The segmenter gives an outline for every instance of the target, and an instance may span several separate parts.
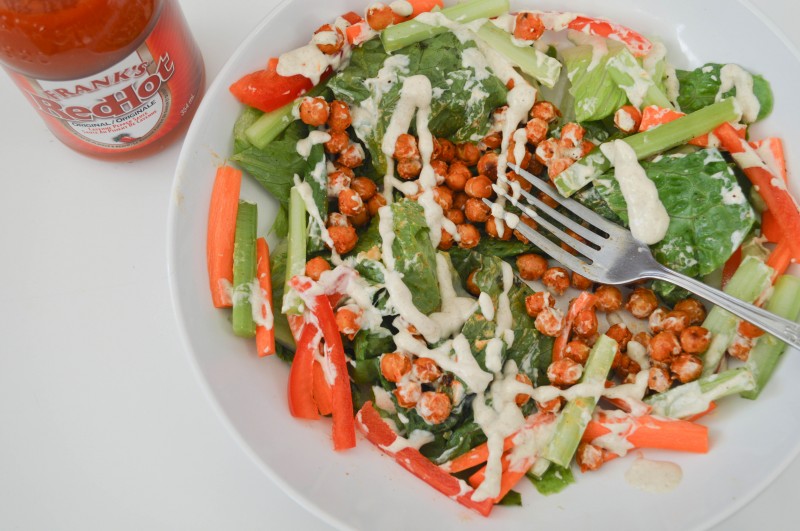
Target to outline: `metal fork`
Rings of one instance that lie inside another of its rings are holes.
[[[624,284],[643,279],[657,279],[675,284],[725,309],[800,350],[800,325],[753,305],[749,304],[696,280],[665,267],[654,259],[647,244],[634,239],[630,231],[607,220],[574,200],[561,196],[551,185],[513,164],[509,164],[510,168],[552,199],[590,225],[597,231],[593,231],[552,208],[530,193],[520,190],[519,199],[499,187],[494,187],[499,196],[510,202],[579,254],[575,256],[523,223],[519,223],[515,229],[549,255],[560,262],[566,267],[595,282],[606,284]],[[569,235],[555,224],[544,218],[543,214],[585,239],[585,243]],[[484,199],[485,204],[492,207],[491,201]]]

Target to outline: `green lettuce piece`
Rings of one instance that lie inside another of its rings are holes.
[[[497,503],[497,505],[506,506],[522,506],[522,498],[520,493],[515,491],[511,490]]]
[[[233,132],[234,146],[234,154],[238,153],[252,146],[250,142],[247,138],[245,132],[263,113],[257,109],[247,106],[246,105],[234,124]]]
[[[359,361],[376,358],[384,353],[393,352],[396,348],[390,331],[384,328],[380,328],[375,331],[362,329],[356,335],[353,341],[353,350],[355,355],[355,359]]]
[[[656,260],[668,267],[693,277],[706,275],[723,265],[748,234],[756,219],[756,215],[739,186],[733,172],[718,150],[711,148],[688,154],[667,155],[642,164],[649,178],[655,183],[661,201],[670,217],[670,221],[665,239],[651,247]],[[595,188],[611,209],[624,223],[628,222],[627,206],[612,170],[595,181]]]
[[[678,101],[682,112],[689,113],[714,103],[721,85],[720,72],[724,65],[715,63],[709,63],[692,71],[680,70],[675,71],[680,85]],[[773,94],[769,82],[760,75],[753,74],[753,92],[760,104],[757,120],[761,120],[770,114],[773,108]],[[737,93],[735,88],[722,95],[729,98]]]
[[[329,85],[335,96],[356,108],[354,127],[360,139],[365,143],[372,158],[372,163],[379,174],[385,173],[386,161],[381,149],[382,140],[400,96],[402,81],[405,77],[421,74],[429,78],[434,93],[429,128],[434,136],[448,138],[458,143],[484,136],[490,125],[490,113],[505,103],[507,90],[499,79],[487,71],[477,72],[469,58],[465,61],[463,56],[476,47],[472,40],[462,44],[452,33],[448,32],[404,48],[391,56],[384,51],[379,40],[369,41],[354,51],[349,66],[330,80]],[[396,61],[398,56],[407,57],[407,67],[398,69],[399,77],[396,83],[374,83],[389,57]],[[412,120],[412,133],[416,131]]]
[[[626,94],[612,78],[606,66],[611,58],[622,52],[624,46],[608,41],[608,53],[594,62],[594,48],[589,45],[581,45],[566,49],[562,52],[568,76],[571,83],[569,91],[574,99],[573,107],[576,121],[580,122],[600,120],[611,115],[628,101]]]
[[[568,468],[563,468],[552,463],[540,479],[530,475],[528,477],[540,494],[545,495],[555,494],[560,492],[575,481],[572,471]]]

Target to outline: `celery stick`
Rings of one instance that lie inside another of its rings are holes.
[[[629,101],[634,103],[638,97],[643,99],[642,107],[654,105],[664,108],[672,109],[673,105],[660,88],[656,85],[651,77],[639,64],[636,59],[627,48],[624,48],[607,61],[606,69],[612,79],[628,96]]]
[[[308,235],[305,203],[297,190],[295,186],[290,190],[289,207],[289,221],[288,244],[286,271],[286,286],[284,292],[283,313],[290,314],[302,314],[302,304],[294,290],[288,284],[293,277],[305,274],[307,239]]]
[[[739,367],[721,372],[721,373],[703,377],[696,381],[681,385],[664,392],[646,398],[645,402],[653,407],[652,414],[671,418],[684,419],[703,412],[710,408],[710,403],[723,397],[744,392],[754,388],[755,382],[752,372],[746,367]]]
[[[381,40],[386,51],[390,53],[405,47],[450,30],[443,26],[433,26],[414,20],[410,20],[387,28],[381,33]],[[439,12],[452,21],[463,24],[479,19],[495,17],[507,13],[510,9],[509,0],[473,0],[467,2],[459,3],[443,9]]]
[[[765,334],[759,338],[750,353],[747,365],[754,375],[756,383],[754,389],[741,394],[744,398],[756,399],[767,383],[772,375],[780,358],[787,347],[785,343],[768,334]],[[775,284],[773,293],[766,305],[767,310],[787,319],[795,321],[800,317],[800,278],[787,275],[780,277]]]
[[[701,357],[703,361],[703,376],[708,376],[715,372],[728,347],[735,336],[739,321],[738,317],[719,307],[714,307],[709,312],[702,326],[711,332],[713,337],[711,343],[706,351]],[[752,303],[770,286],[772,269],[760,260],[752,256],[746,256],[739,267],[725,287],[723,291],[747,303]]]
[[[631,146],[640,160],[683,144],[695,137],[712,131],[723,123],[740,119],[740,112],[732,98],[727,98],[670,122],[644,132],[622,139]],[[570,196],[606,171],[611,168],[611,164],[597,147],[591,153],[562,172],[555,179],[555,186],[563,196]]]
[[[561,69],[561,63],[556,59],[547,55],[534,47],[524,47],[516,46],[507,32],[490,23],[486,23],[477,31],[477,35],[488,45],[518,67],[525,73],[530,75],[549,88],[553,88],[558,80]]]
[[[568,402],[559,416],[553,437],[543,453],[543,457],[549,461],[563,467],[569,466],[587,425],[591,418],[598,399],[597,395],[574,398]],[[601,335],[593,347],[587,360],[581,382],[595,388],[602,389],[617,350],[617,342],[605,335]]]
[[[245,135],[248,141],[257,148],[262,149],[284,131],[288,125],[294,121],[294,108],[299,105],[303,98],[318,96],[323,93],[328,83],[322,82],[306,93],[293,101],[275,110],[263,114],[244,131]]]
[[[244,337],[254,337],[256,326],[252,316],[252,308],[250,300],[251,289],[256,276],[256,241],[257,219],[257,205],[243,201],[239,201],[235,232],[233,263],[233,298],[232,321],[233,331],[236,335]]]

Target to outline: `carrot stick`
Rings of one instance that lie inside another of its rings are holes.
[[[776,248],[772,251],[765,263],[774,270],[772,277],[772,283],[774,284],[778,277],[779,277],[785,273],[792,261],[792,253],[789,242],[784,238],[778,242]]]
[[[373,35],[370,30],[371,29],[366,21],[361,21],[347,27],[345,30],[346,37],[349,44],[354,45],[358,45],[362,43],[366,40],[366,36]]]
[[[690,422],[695,422],[701,418],[702,418],[714,411],[716,408],[716,402],[711,402],[706,410],[684,419]]]
[[[356,24],[362,21],[364,19],[359,15],[352,11],[350,11],[340,16],[350,24]]]
[[[487,442],[475,447],[469,451],[455,458],[445,465],[442,466],[450,473],[457,473],[474,467],[487,461],[489,457],[489,451]],[[513,440],[516,435],[516,433],[505,438],[503,448],[504,453],[509,450],[514,446]]]
[[[708,453],[708,431],[705,426],[682,420],[668,420],[650,416],[633,417],[628,415],[617,417],[601,415],[589,422],[582,438],[583,442],[590,442],[613,431],[607,426],[623,423],[630,423],[630,433],[623,437],[636,448],[654,448],[697,453]]]
[[[581,311],[592,308],[597,301],[597,297],[591,293],[587,292],[582,292],[569,306],[565,325],[561,333],[556,339],[553,346],[552,356],[552,360],[556,361],[564,357],[569,338],[574,320]]]
[[[272,306],[272,289],[269,248],[264,238],[258,238],[257,243],[257,277],[263,298],[262,317],[267,318],[268,315],[274,318],[274,312]],[[256,328],[256,340],[257,352],[259,356],[267,356],[275,353],[275,341],[274,326],[270,325],[269,327],[259,324]],[[270,322],[274,319],[266,319]]]
[[[415,17],[421,13],[426,12],[432,11],[435,7],[443,8],[443,0],[408,0],[412,7],[413,8],[412,17]]]
[[[231,307],[232,303],[230,290],[233,282],[233,256],[236,222],[241,184],[242,171],[230,166],[221,166],[217,170],[209,207],[207,238],[207,259],[210,289],[214,306],[218,308]]]
[[[740,138],[730,124],[723,124],[716,129],[715,133],[724,147],[730,152],[737,163],[756,188],[775,217],[781,219],[781,225],[792,255],[796,259],[800,259],[800,240],[797,236],[800,232],[800,211],[797,204],[788,191],[780,175],[775,175],[746,140]]]
[[[492,499],[492,504],[497,504],[522,480],[535,462],[535,459],[526,460],[522,465],[517,467],[513,470],[510,469],[510,462],[507,454],[502,458],[502,473],[500,481],[500,487],[498,495]],[[482,484],[485,479],[486,466],[484,466],[468,478],[468,482],[473,488],[477,488]]]
[[[320,362],[315,360],[313,368],[313,395],[320,415],[326,416],[332,414],[332,387],[328,383],[325,377],[324,371]]]

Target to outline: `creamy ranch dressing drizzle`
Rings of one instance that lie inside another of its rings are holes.
[[[573,30],[568,30],[568,39],[576,45],[587,45],[592,47],[592,58],[587,68],[588,73],[592,71],[597,67],[604,56],[608,54],[608,47],[605,39],[601,37],[587,33]]]
[[[314,200],[312,191],[309,184],[301,180],[299,176],[295,173],[294,178],[295,187],[303,200],[311,220],[319,226],[322,240],[325,244],[329,246],[333,254],[337,254],[334,247],[334,243],[328,231],[324,221]]]
[[[317,130],[312,130],[306,138],[298,140],[296,144],[296,151],[305,159],[309,158],[313,146],[328,142],[331,138],[329,133]]]
[[[723,98],[723,94],[734,88],[736,89],[735,99],[741,110],[742,114],[742,118],[745,123],[751,123],[756,121],[760,110],[760,104],[753,91],[753,78],[751,74],[735,64],[728,64],[723,66],[720,72],[720,88],[714,100],[721,101]]]
[[[680,483],[683,477],[682,470],[679,465],[670,462],[649,460],[639,457],[634,461],[629,469],[625,474],[626,481],[635,488],[648,492],[657,493],[665,493],[674,490]]]
[[[656,186],[647,176],[643,168],[638,162],[635,152],[624,140],[616,140],[609,143],[602,144],[600,148],[603,153],[611,162],[615,169],[615,177],[619,183],[622,193],[627,205],[630,229],[634,237],[638,240],[649,245],[655,244],[663,239],[669,226],[669,216],[663,204],[660,200]]]

